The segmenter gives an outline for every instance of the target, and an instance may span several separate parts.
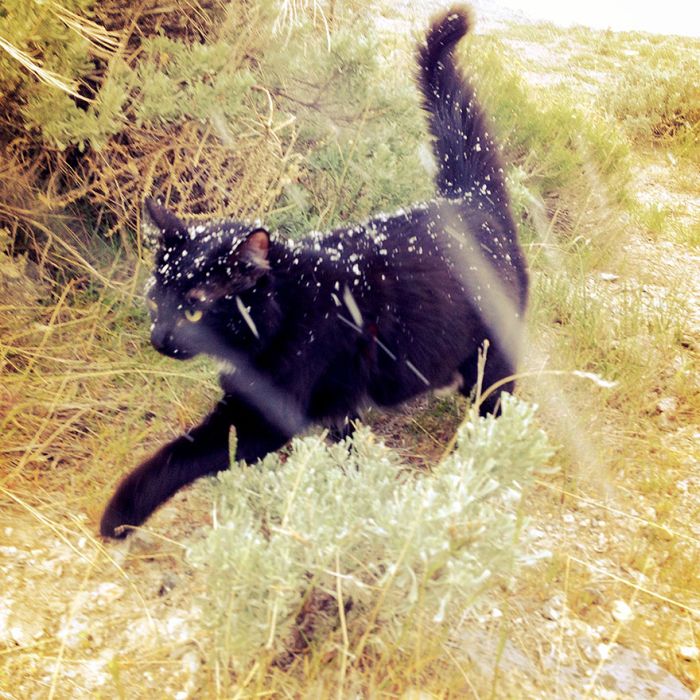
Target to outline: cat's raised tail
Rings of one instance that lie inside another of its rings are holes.
[[[418,76],[417,81],[422,97],[422,105],[428,115],[428,127],[434,139],[433,147],[437,166],[436,185],[440,196],[451,198],[468,198],[489,210],[498,210],[503,201],[507,201],[503,170],[498,150],[488,130],[486,117],[476,99],[474,88],[464,77],[455,62],[454,51],[456,44],[470,29],[473,23],[471,10],[468,6],[456,5],[434,17],[424,39],[417,47]]]

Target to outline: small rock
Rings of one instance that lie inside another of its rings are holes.
[[[687,479],[682,479],[684,480],[677,481],[675,485],[678,490],[684,493],[688,493],[689,484]]]
[[[159,631],[158,627],[152,619],[144,617],[131,623],[126,631],[128,644],[135,646],[147,642],[155,641],[159,635]]]
[[[101,607],[105,607],[122,597],[124,594],[124,589],[121,585],[111,582],[101,582],[93,592],[97,606]]]
[[[182,666],[182,670],[185,674],[187,679],[184,688],[176,694],[177,700],[188,700],[189,698],[196,697],[195,693],[197,689],[197,682],[199,670],[201,666],[201,660],[197,652],[190,650],[181,658]]]
[[[598,276],[600,280],[604,281],[613,282],[619,280],[619,275],[613,273],[607,272],[600,272]]]
[[[671,414],[676,412],[678,405],[676,397],[665,397],[660,399],[657,403],[656,407],[658,412],[664,414]]]
[[[557,609],[549,606],[544,609],[543,614],[545,618],[552,621],[558,621],[561,617],[561,612]]]
[[[615,600],[612,605],[612,616],[615,621],[623,623],[631,621],[634,617],[634,613],[628,604],[622,600]]]
[[[547,620],[558,621],[562,616],[564,605],[563,599],[559,596],[555,596],[544,606],[542,614]]]
[[[431,694],[419,689],[411,688],[406,690],[401,697],[401,700],[431,700],[434,696]]]
[[[691,645],[686,646],[684,645],[678,647],[677,652],[680,657],[687,661],[697,661],[700,657],[700,650],[697,646]]]
[[[44,621],[41,617],[33,615],[24,615],[20,617],[13,615],[10,619],[8,627],[10,637],[14,643],[21,647],[28,646],[44,635]]]
[[[186,613],[178,614],[180,611],[174,611],[164,622],[167,635],[170,640],[179,643],[184,643],[192,639],[193,633],[188,619]]]
[[[90,621],[86,615],[68,615],[57,631],[55,636],[69,649],[75,650],[81,647],[88,639],[91,626]]]
[[[133,533],[129,539],[129,553],[133,556],[138,556],[142,558],[146,558],[154,556],[160,551],[162,542],[156,537],[147,531],[140,530]]]
[[[600,659],[598,655],[596,645],[591,640],[586,637],[581,637],[577,639],[577,644],[582,654],[589,662],[594,663],[598,662]]]
[[[58,559],[54,558],[52,559],[47,559],[40,563],[38,567],[47,573],[59,578],[63,575],[63,563]]]
[[[163,596],[167,594],[175,588],[178,583],[178,579],[177,575],[169,571],[167,571],[163,574],[158,593],[159,596]]]
[[[615,645],[612,643],[604,643],[602,642],[598,644],[596,648],[598,655],[601,660],[605,660],[609,659],[612,651]]]
[[[123,567],[130,553],[131,545],[131,538],[125,538],[127,539],[111,542],[109,545],[109,555],[117,567]]]
[[[606,552],[608,548],[608,538],[603,532],[598,533],[597,542],[593,547],[596,552],[601,553]]]
[[[620,700],[620,696],[616,691],[603,688],[594,688],[590,686],[586,688],[587,692],[589,689],[595,691],[595,696],[601,700]]]

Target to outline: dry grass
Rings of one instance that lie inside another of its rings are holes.
[[[72,239],[71,232],[46,221],[51,215],[89,222],[88,240],[97,229],[104,238],[116,237],[124,253],[142,255],[140,239],[132,234],[139,228],[137,203],[147,196],[159,196],[182,214],[257,216],[268,210],[278,197],[293,154],[295,138],[292,118],[278,114],[267,90],[255,85],[248,92],[241,83],[241,118],[227,123],[224,106],[206,104],[196,105],[206,118],[182,105],[170,106],[179,117],[167,116],[166,100],[184,102],[187,91],[210,84],[208,75],[186,75],[172,83],[171,92],[151,98],[165,110],[151,115],[142,102],[148,95],[143,83],[168,75],[167,70],[176,57],[165,48],[151,56],[153,38],[167,37],[183,54],[205,42],[226,41],[226,75],[235,76],[266,50],[264,38],[273,19],[270,7],[248,2],[226,3],[219,0],[179,0],[169,7],[150,1],[131,7],[119,2],[101,3],[95,10],[96,23],[77,16],[71,19],[75,32],[95,34],[98,28],[109,41],[109,52],[95,50],[93,40],[88,58],[94,62],[94,71],[82,76],[80,100],[95,107],[97,119],[57,144],[24,125],[22,113],[11,99],[3,101],[0,116],[8,128],[0,142],[0,189],[7,204],[0,208],[1,221],[36,257],[42,248],[59,268],[76,261],[61,257],[63,241]],[[100,110],[106,114],[118,103],[118,126],[99,122]],[[62,16],[69,11],[56,5]],[[44,70],[43,81],[52,77]],[[66,122],[77,118],[67,113]],[[171,94],[181,88],[184,95]],[[65,108],[57,101],[56,111]]]
[[[700,502],[694,492],[700,463],[697,424],[700,413],[700,388],[697,379],[700,362],[700,291],[696,269],[700,261],[694,249],[686,213],[695,209],[697,163],[637,145],[633,153],[632,213],[646,206],[626,227],[614,253],[593,261],[586,250],[569,249],[554,256],[555,268],[544,266],[537,278],[531,321],[534,341],[530,364],[591,370],[618,383],[613,390],[594,390],[573,380],[523,382],[523,391],[541,404],[547,422],[563,443],[564,469],[560,483],[544,485],[531,496],[534,522],[556,546],[547,578],[524,578],[518,605],[540,600],[540,614],[559,595],[566,601],[566,618],[602,630],[602,642],[615,641],[658,661],[694,690],[700,681],[700,666],[682,655],[685,647],[697,647],[700,598],[698,517]],[[537,51],[518,45],[530,72],[551,92],[551,83],[541,78],[559,72],[554,60],[563,44],[589,53],[597,40],[578,37],[575,30],[545,36],[536,30],[529,36]],[[612,68],[623,76],[626,64],[645,53],[646,38],[612,36],[605,40],[607,60],[596,63],[596,70]],[[589,75],[563,75],[564,90],[584,95]],[[579,645],[567,643],[564,624],[558,653],[564,658],[583,652]],[[633,611],[629,621],[614,618],[614,602],[624,600]],[[551,620],[538,630],[528,644],[544,643],[548,630],[557,629]],[[597,234],[602,239],[609,229],[605,224]],[[520,43],[526,30],[514,29]],[[599,71],[595,82],[605,83]]]

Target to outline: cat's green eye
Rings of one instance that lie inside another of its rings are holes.
[[[149,298],[147,300],[147,306],[151,311],[156,312],[158,309],[158,305],[153,299]]]
[[[202,319],[203,313],[200,309],[186,309],[184,313],[186,319],[190,322],[195,323]]]

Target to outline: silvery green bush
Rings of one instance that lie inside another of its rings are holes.
[[[240,672],[264,649],[282,653],[288,645],[306,596],[320,591],[332,604],[337,621],[340,590],[343,606],[352,601],[352,619],[363,629],[371,628],[374,640],[397,638],[406,620],[419,615],[437,625],[454,619],[483,591],[496,572],[506,571],[518,556],[519,505],[522,485],[532,471],[545,466],[552,454],[546,435],[534,425],[534,407],[505,394],[500,418],[471,416],[459,428],[455,451],[429,472],[415,473],[364,426],[343,444],[329,445],[320,436],[295,439],[286,458],[273,453],[255,467],[236,467],[218,477],[214,525],[205,540],[190,551],[191,561],[207,570],[207,590],[203,605],[205,620],[217,632],[217,647]]]

